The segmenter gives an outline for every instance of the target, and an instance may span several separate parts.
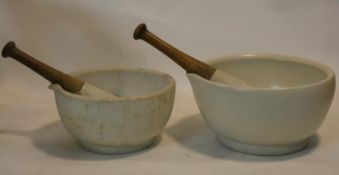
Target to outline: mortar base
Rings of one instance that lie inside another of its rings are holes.
[[[103,154],[125,154],[140,151],[147,148],[154,143],[155,139],[156,138],[153,138],[139,145],[127,146],[114,146],[100,145],[82,142],[80,142],[80,145],[85,149],[92,152]]]
[[[288,154],[293,153],[299,151],[304,148],[307,144],[309,140],[309,139],[302,140],[302,141],[284,145],[257,145],[244,143],[232,140],[222,136],[217,136],[217,138],[223,145],[232,150],[243,153],[255,155],[269,156],[280,155]]]

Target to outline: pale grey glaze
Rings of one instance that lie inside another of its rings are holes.
[[[168,75],[155,71],[140,69],[108,69],[106,70],[92,70],[77,72],[72,75],[88,82],[104,90],[120,96],[119,98],[105,99],[74,94],[65,91],[60,86],[55,84],[51,86],[55,93],[55,98],[58,111],[62,122],[71,134],[79,141],[82,146],[94,152],[103,153],[119,154],[136,151],[144,148],[153,143],[155,137],[160,134],[169,119],[173,106],[175,90],[175,82],[173,78]]]

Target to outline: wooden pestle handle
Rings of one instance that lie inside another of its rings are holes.
[[[56,83],[61,85],[64,89],[70,92],[76,93],[79,92],[82,87],[84,83],[83,81],[75,78],[71,76],[53,68],[48,65],[41,62],[29,55],[18,49],[13,41],[9,41],[5,46],[2,51],[2,55],[4,58],[9,57],[13,58],[18,61],[25,65],[48,80],[52,83]]]
[[[135,30],[134,35],[134,39],[141,39],[145,41],[153,46],[165,54],[169,57],[189,73],[194,73],[199,75],[206,79],[210,80],[212,76],[216,70],[217,69],[213,67],[194,58],[186,54],[167,43],[152,33],[148,31],[146,25],[144,24],[140,24]]]

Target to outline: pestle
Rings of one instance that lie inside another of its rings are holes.
[[[71,76],[56,69],[46,64],[41,62],[29,55],[17,48],[14,42],[10,40],[5,46],[2,51],[2,56],[5,58],[9,57],[13,58],[31,69],[42,76],[53,84],[55,83],[58,84],[64,89],[70,92],[88,96],[93,96],[101,98],[106,98],[117,99],[120,98],[108,92],[98,88],[91,84]]]
[[[206,79],[221,83],[234,85],[241,86],[246,86],[245,82],[233,76],[228,74],[223,71],[205,63],[198,60],[186,54],[167,43],[152,33],[148,31],[145,24],[140,24],[135,30],[133,35],[134,39],[141,39],[145,41],[153,46],[165,54],[184,69],[185,69],[187,73],[192,73],[197,74]]]

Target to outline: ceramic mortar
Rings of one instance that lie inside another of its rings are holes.
[[[191,84],[197,104],[204,119],[215,132],[218,140],[228,148],[241,152],[260,155],[279,155],[294,152],[303,148],[307,143],[309,139],[321,125],[328,111],[334,95],[335,87],[335,76],[333,71],[328,67],[322,64],[309,60],[290,56],[266,54],[249,54],[245,55],[235,55],[222,57],[208,62],[212,65],[236,77],[245,81],[250,87],[240,87],[209,81],[194,74],[187,74]]]
[[[103,99],[95,97],[85,96],[69,93],[56,84],[53,84],[49,87],[54,90],[55,98],[58,112],[62,122],[67,129],[80,143],[86,149],[99,153],[119,154],[137,151],[145,148],[152,144],[155,138],[159,135],[169,119],[173,106],[175,90],[175,82],[173,78],[168,75],[155,71],[143,69],[107,69],[103,70],[87,70],[74,73],[72,75],[82,80],[87,81],[109,92],[111,92],[121,97],[118,99],[109,98]]]

